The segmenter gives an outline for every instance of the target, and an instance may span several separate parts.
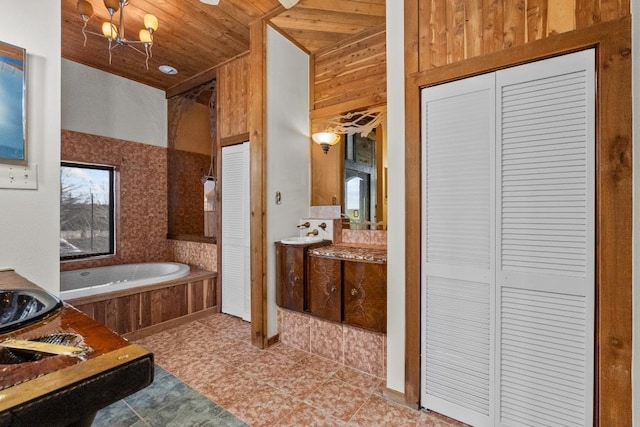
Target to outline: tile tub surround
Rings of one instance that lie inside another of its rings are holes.
[[[176,240],[168,240],[168,248],[169,254],[172,261],[184,263],[196,266],[205,270],[217,272],[217,244],[188,241]]]
[[[61,263],[61,271],[116,264],[145,262],[169,259],[166,239],[168,222],[167,207],[167,150],[161,147],[72,131],[63,130],[61,134],[61,159],[65,161],[90,163],[116,166],[119,173],[118,193],[115,197],[118,201],[116,255],[77,261],[65,261]]]
[[[340,323],[331,322],[306,314],[278,308],[279,330],[280,341],[286,345],[327,359],[344,366],[381,379],[386,378],[386,334],[368,331],[355,327]]]
[[[200,181],[209,169],[211,160],[209,155],[200,154],[176,149],[168,149],[167,154],[168,167],[166,172],[167,176],[168,187],[164,187],[168,192],[167,200],[169,212],[168,219],[168,229],[170,234],[180,234],[204,236],[204,215],[203,204],[204,188]]]
[[[206,318],[144,338],[136,342],[154,352],[156,363],[192,388],[246,423],[253,426],[363,426],[460,427],[465,425],[437,414],[414,410],[381,397],[385,384],[383,379],[352,369],[322,357],[280,343],[262,351],[250,345],[250,324],[234,317],[222,314],[215,314]],[[231,425],[214,416],[213,421],[201,425]],[[165,425],[190,425],[167,421]]]

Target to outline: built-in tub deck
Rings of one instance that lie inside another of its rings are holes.
[[[159,283],[67,300],[66,302],[129,339],[137,339],[205,316],[218,311],[216,288],[217,273],[192,267],[189,274],[181,278]]]

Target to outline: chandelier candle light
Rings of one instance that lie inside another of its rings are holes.
[[[87,33],[104,37],[108,39],[109,63],[111,65],[112,55],[112,50],[119,46],[127,46],[146,57],[145,64],[147,71],[149,58],[152,57],[153,35],[158,27],[158,20],[153,14],[145,14],[143,20],[144,24],[144,28],[139,31],[139,40],[129,40],[125,38],[125,32],[123,23],[124,15],[124,8],[129,4],[129,0],[103,0],[106,8],[110,16],[110,21],[102,23],[102,33],[93,32],[86,29],[89,20],[93,15],[93,5],[87,0],[78,0],[77,5],[77,9],[84,23],[82,30],[84,38],[84,45],[86,48],[87,37]],[[114,14],[118,11],[118,25],[114,24]],[[144,51],[143,51],[135,45],[144,45]]]

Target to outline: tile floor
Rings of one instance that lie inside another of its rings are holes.
[[[160,367],[154,385],[99,412],[95,425],[101,425],[107,414],[120,411],[138,418],[122,416],[124,421],[118,425],[185,425],[206,426],[216,425],[287,426],[401,426],[458,427],[462,424],[438,415],[414,410],[387,400],[382,395],[385,385],[383,380],[280,343],[262,351],[250,345],[250,325],[232,316],[217,314],[206,318],[159,333],[137,341],[140,345],[154,352],[156,364]],[[146,398],[156,403],[147,403],[146,412],[139,409],[145,400],[144,391],[151,389],[151,396]],[[171,400],[172,393],[185,397],[188,402]],[[208,398],[199,401],[198,396]]]

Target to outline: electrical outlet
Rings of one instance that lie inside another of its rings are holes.
[[[2,164],[0,167],[0,188],[5,189],[38,189],[37,178],[37,165],[34,164],[26,166],[6,165]]]

